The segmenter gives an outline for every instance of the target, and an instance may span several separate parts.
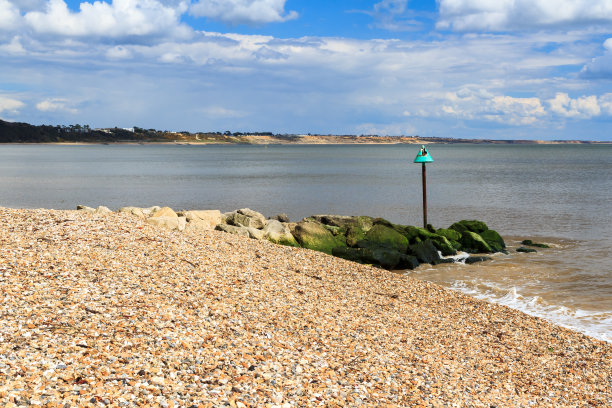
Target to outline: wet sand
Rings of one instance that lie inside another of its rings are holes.
[[[52,407],[69,406],[230,406],[234,407],[285,406],[473,406],[477,407],[530,406],[612,406],[612,345],[504,307],[480,301],[426,282],[302,249],[285,247],[218,232],[175,232],[156,228],[126,214],[89,214],[73,211],[0,209],[0,406],[40,405]]]

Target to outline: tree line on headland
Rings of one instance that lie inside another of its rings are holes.
[[[458,139],[454,138],[407,136],[352,135],[286,134],[275,134],[271,132],[232,132],[228,130],[223,132],[198,132],[194,133],[186,131],[177,132],[136,127],[130,128],[115,128],[93,129],[88,125],[76,125],[62,126],[42,125],[38,126],[16,122],[7,122],[0,119],[0,143],[169,143],[192,144],[333,144],[388,143],[467,143],[524,144],[542,143],[541,141],[523,140]],[[555,141],[559,143],[599,143],[583,141]]]

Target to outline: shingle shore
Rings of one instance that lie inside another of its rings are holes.
[[[156,228],[126,214],[91,215],[74,211],[0,209],[0,406],[165,406],[169,407],[416,406],[433,407],[612,406],[612,346],[502,306],[494,305],[425,282],[304,249],[281,246],[219,232],[175,232]]]

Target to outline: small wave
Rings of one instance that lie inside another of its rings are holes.
[[[489,282],[469,283],[465,281],[456,281],[451,285],[451,289],[456,290],[481,300],[485,300],[494,303],[504,305],[532,316],[540,317],[566,328],[583,333],[592,337],[612,343],[612,311],[592,311],[581,309],[572,309],[566,306],[549,304],[538,296],[523,296],[520,292],[520,288],[512,287],[508,290],[503,290]]]

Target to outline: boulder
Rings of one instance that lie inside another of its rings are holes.
[[[352,227],[355,227],[366,232],[373,227],[373,218],[366,216],[352,216],[330,215],[313,215],[311,218],[318,222],[326,225],[344,228],[347,230]]]
[[[537,247],[542,248],[550,248],[550,246],[546,244],[539,243],[535,243],[531,240],[527,239],[522,241],[521,244],[529,246]]]
[[[389,248],[362,248],[338,247],[333,249],[332,254],[338,257],[360,263],[367,264],[378,265],[388,270],[397,269],[413,269],[417,267],[419,263],[416,257],[404,254]]]
[[[146,218],[146,216],[142,208],[136,207],[123,207],[118,210],[118,212],[122,213],[126,213],[137,217],[142,219]]]
[[[98,214],[107,214],[112,213],[114,212],[107,207],[105,206],[98,206],[96,210],[94,211]]]
[[[346,242],[348,246],[353,247],[357,246],[359,241],[365,240],[366,236],[366,232],[358,226],[349,227],[346,233]]]
[[[178,218],[178,216],[174,210],[173,210],[169,207],[163,207],[153,212],[150,217],[152,218],[163,217],[171,217]]]
[[[77,211],[80,211],[88,213],[95,213],[97,209],[83,205],[77,205],[77,208],[76,206]]]
[[[264,238],[264,231],[262,230],[251,227],[244,227],[247,229],[250,238],[258,240],[263,240]]]
[[[275,219],[270,219],[267,223],[263,230],[264,238],[274,243],[283,245],[299,247],[299,245],[296,240],[291,233],[289,227],[281,222]]]
[[[488,226],[484,222],[476,220],[463,220],[453,224],[449,228],[462,233],[466,231],[474,232],[478,234],[484,231],[488,230]]]
[[[143,208],[141,209],[142,211],[147,217],[159,210],[162,208],[158,206],[151,206],[153,207]]]
[[[275,220],[279,221],[283,223],[289,223],[290,221],[289,217],[285,213],[281,213],[269,218],[271,219],[269,220]]]
[[[464,251],[470,253],[490,253],[494,251],[491,248],[483,238],[478,234],[474,232],[468,231],[464,231],[459,242],[460,242]]]
[[[485,256],[469,256],[469,257],[465,259],[465,263],[468,264],[473,264],[479,262],[487,261],[492,259],[491,257]]]
[[[529,253],[534,253],[538,251],[532,248],[531,248],[520,247],[516,249],[516,252]]]
[[[195,224],[197,225],[196,229],[203,230],[214,230],[216,226],[222,223],[222,213],[218,210],[196,210],[194,211],[188,211],[184,213],[188,224]]]
[[[237,235],[246,237],[250,237],[249,230],[245,227],[239,226],[241,227],[225,224],[220,224],[215,227],[215,230],[221,231]]]
[[[456,241],[458,242],[461,237],[461,233],[453,229],[445,229],[441,228],[436,231],[436,234],[439,235],[443,236],[449,240],[450,241]]]
[[[440,235],[434,234],[430,239],[432,240],[436,248],[441,252],[443,256],[452,256],[458,254],[455,248],[449,240],[445,237]]]
[[[231,213],[227,214],[226,222],[231,225],[238,226],[250,227],[258,229],[263,229],[266,223],[266,219],[262,214],[247,208],[244,208]]]
[[[415,256],[419,262],[423,263],[427,263],[435,265],[441,262],[441,258],[439,253],[432,240],[429,239],[422,242],[413,244],[409,248],[409,253]]]
[[[176,217],[168,216],[154,216],[156,217],[151,217],[145,220],[148,224],[173,230],[183,231],[186,225],[186,221],[185,217],[181,217],[175,216]]]
[[[368,243],[358,243],[358,246],[363,247],[384,247],[393,249],[402,253],[405,253],[408,247],[409,243],[408,239],[403,235],[391,227],[383,224],[375,224],[365,235],[365,240]]]
[[[336,237],[320,223],[312,221],[303,221],[296,224],[291,231],[291,232],[299,244],[303,247],[331,254],[333,248],[344,246],[346,246],[346,242],[343,237]]]
[[[495,252],[501,252],[507,247],[502,237],[496,231],[492,230],[486,230],[479,234]]]

